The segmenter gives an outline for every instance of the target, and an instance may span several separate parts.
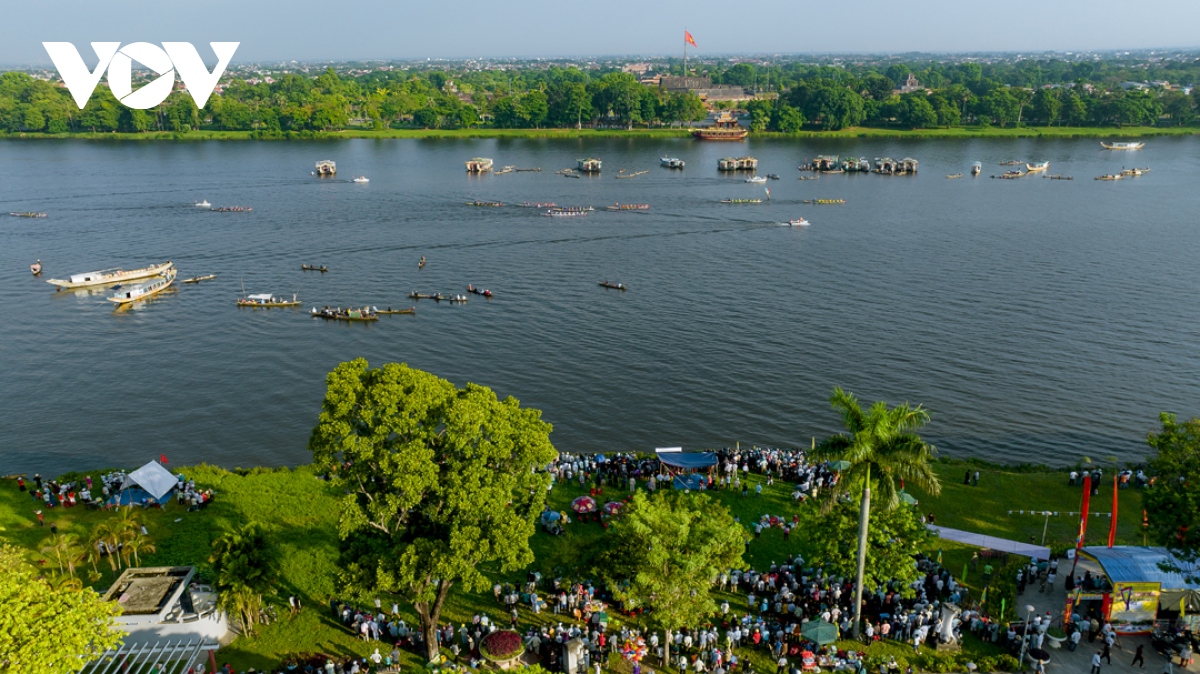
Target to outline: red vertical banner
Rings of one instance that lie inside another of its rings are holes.
[[[1118,517],[1118,477],[1114,474],[1113,483],[1113,495],[1111,519],[1108,541],[1108,547],[1111,548],[1114,546],[1117,529]]]
[[[1081,517],[1080,526],[1076,549],[1080,550],[1083,546],[1087,525],[1087,520],[1089,512],[1090,498],[1092,488],[1091,485],[1091,475],[1089,474],[1084,476],[1083,483],[1083,492],[1081,508]]]

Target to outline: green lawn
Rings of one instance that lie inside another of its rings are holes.
[[[337,569],[336,493],[307,467],[231,472],[206,465],[179,469],[202,486],[217,489],[218,497],[205,511],[189,513],[173,503],[163,510],[138,511],[158,550],[142,557],[142,565],[195,564],[206,574],[210,542],[224,532],[253,520],[264,523],[278,560],[279,576],[276,595],[267,599],[276,606],[281,618],[252,638],[240,638],[218,653],[220,662],[230,661],[237,669],[274,667],[288,654],[316,652],[344,655],[369,653],[372,647],[348,634],[329,614],[328,602],[335,589]],[[1027,503],[1026,508],[1077,508],[1078,490],[1066,489],[1064,472],[1010,473],[996,467],[983,467],[980,487],[961,486],[963,465],[937,464],[945,485],[940,498],[921,497],[921,512],[935,512],[938,523],[1026,541],[1030,532],[1040,533],[1041,519],[1006,515],[1011,504]],[[600,551],[606,531],[599,523],[573,521],[561,538],[540,532],[531,540],[536,559],[528,570],[584,580],[592,558]],[[53,563],[39,551],[50,536],[49,527],[37,527],[34,500],[18,491],[14,480],[1,480],[0,485],[0,540],[27,550],[31,561],[53,568]],[[813,521],[815,504],[797,505],[790,498],[791,487],[781,482],[764,490],[763,496],[754,496],[754,486],[763,479],[752,474],[747,498],[736,492],[711,492],[751,531],[753,523],[764,514],[788,517],[800,513],[802,527]],[[769,529],[750,543],[745,562],[761,569],[796,553],[808,556],[797,536],[785,542],[779,529]],[[489,611],[495,619],[507,620],[489,592],[473,596],[454,590],[443,611],[443,620],[466,622],[478,611]],[[84,539],[97,522],[115,515],[110,512],[55,508],[46,512],[47,522]],[[926,550],[931,555],[942,549],[946,566],[958,571],[975,549],[935,539]],[[1121,494],[1131,504],[1121,519],[1123,541],[1136,536],[1140,494],[1132,490]],[[549,506],[557,510],[569,510],[569,502],[587,489],[561,483],[550,493]],[[550,610],[536,616],[522,607],[520,626],[558,622]],[[1051,534],[1064,540],[1073,536],[1075,519],[1052,520]],[[299,595],[306,608],[297,616],[284,615],[288,595]],[[759,671],[770,671],[765,652],[747,653]],[[599,501],[620,500],[629,492],[608,486]],[[735,613],[747,611],[744,596],[726,595]],[[506,574],[490,573],[496,580],[522,581],[526,569]],[[1093,528],[1088,542],[1099,541],[1107,532],[1107,520]],[[102,589],[112,582],[113,572],[104,565],[102,577],[92,585]],[[980,644],[967,654],[981,657],[991,655],[990,646]],[[401,606],[408,622],[416,624],[412,608]],[[968,585],[978,594],[978,578],[968,577]],[[415,655],[405,665],[420,666]],[[389,607],[393,598],[380,597]]]

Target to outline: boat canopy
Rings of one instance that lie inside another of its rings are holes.
[[[102,276],[120,271],[119,269],[110,269],[108,270],[104,270],[71,275],[70,281],[74,283],[85,282]]]
[[[247,296],[249,300],[265,301],[269,301],[273,299],[273,294],[252,294]]]

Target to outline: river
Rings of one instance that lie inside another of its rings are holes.
[[[1104,152],[1096,139],[757,141],[729,144],[679,140],[356,140],[325,142],[163,142],[7,141],[0,145],[0,211],[47,211],[48,219],[0,218],[0,304],[0,474],[136,465],[165,453],[173,464],[282,465],[307,461],[306,441],[319,413],[326,373],[342,360],[402,361],[458,383],[477,382],[543,411],[560,451],[610,451],[755,443],[804,446],[839,427],[828,396],[838,385],[868,400],[921,403],[933,414],[925,435],[945,455],[1013,462],[1071,463],[1080,458],[1138,460],[1160,411],[1200,415],[1200,301],[1199,138],[1151,138],[1139,152]],[[103,294],[57,291],[27,270],[41,258],[46,277],[172,259],[183,277],[216,273],[215,281],[178,287],[131,309],[115,311]],[[306,315],[312,305],[411,306],[408,291],[461,293],[471,282],[495,294],[460,306],[419,301],[416,316],[384,316],[375,324],[331,324]],[[797,164],[821,153],[920,159],[918,176],[836,175],[798,181]],[[466,207],[472,199],[602,206],[616,202],[649,202],[649,213],[595,212],[583,218],[545,218],[532,209]],[[1050,160],[1050,171],[1075,180],[991,180],[1004,159]],[[780,174],[763,187],[715,170],[718,157],[755,155],[761,174]],[[302,309],[248,310],[233,305],[243,292],[300,296]],[[462,162],[476,156],[540,171],[468,177]],[[554,173],[589,155],[604,160],[601,176],[570,180]],[[1146,176],[1110,183],[1092,179],[1134,164],[1153,168]],[[250,205],[251,213],[212,213],[191,205],[202,198],[219,205]],[[338,162],[337,179],[317,179],[309,173],[320,158]],[[688,162],[681,172],[658,167],[664,153]],[[722,198],[766,198],[763,205],[720,205]],[[981,160],[985,176],[948,179]],[[805,205],[808,198],[846,199],[844,206]],[[300,263],[327,264],[327,274],[301,272]],[[598,287],[606,279],[627,284],[627,293]],[[812,222],[806,229],[785,226],[798,215]],[[619,168],[648,174],[617,181]]]

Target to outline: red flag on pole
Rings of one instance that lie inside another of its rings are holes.
[[[1111,548],[1114,546],[1118,519],[1118,476],[1114,474],[1113,481],[1113,497],[1111,518],[1110,529],[1108,539],[1108,547]]]
[[[685,29],[685,42],[694,47],[698,47],[692,35]]]
[[[160,459],[159,459],[162,464],[166,464],[169,463],[167,458],[164,453],[160,453]]]

